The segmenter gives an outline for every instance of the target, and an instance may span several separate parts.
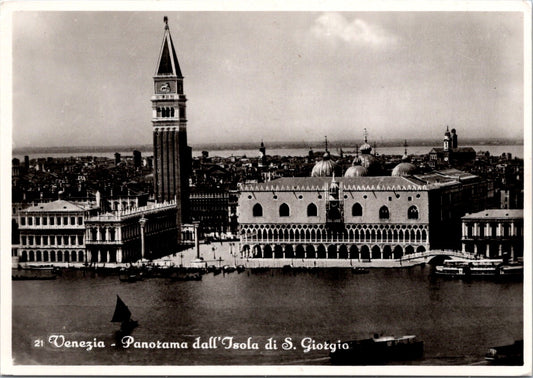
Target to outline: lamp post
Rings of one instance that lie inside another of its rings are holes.
[[[141,230],[141,258],[144,259],[145,255],[145,244],[144,231],[144,227],[147,221],[143,214],[139,222]]]
[[[199,233],[198,231],[199,227],[199,223],[198,221],[194,221],[193,223],[194,227],[194,239],[196,251],[196,258],[199,259],[200,257],[199,237]]]

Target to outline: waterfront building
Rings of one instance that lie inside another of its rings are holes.
[[[87,252],[87,261],[91,263],[109,263],[134,262],[143,258],[153,259],[173,253],[177,251],[178,228],[176,215],[177,209],[175,201],[147,204],[142,207],[119,210],[93,216],[86,220],[85,241]]]
[[[168,21],[165,16],[165,24],[163,40],[158,59],[154,76],[154,94],[151,98],[152,104],[153,145],[154,153],[154,192],[156,202],[162,202],[177,201],[177,221],[179,226],[189,220],[189,180],[191,161],[191,150],[187,143],[186,97],[184,93],[183,82],[183,77],[168,25]]]
[[[423,175],[405,176],[306,177],[282,178],[263,183],[242,186],[239,199],[238,216],[240,227],[241,252],[247,256],[258,258],[327,258],[390,259],[438,248],[460,248],[461,236],[461,217],[467,211],[479,211],[487,206],[487,182],[477,176],[454,170],[446,170]]]
[[[478,254],[480,256],[488,258],[501,258],[505,256],[511,259],[515,259],[523,257],[524,231],[523,224],[523,210],[499,209],[490,209],[466,215],[462,217],[462,250]]]
[[[46,203],[39,203],[22,210],[18,211],[18,218],[20,242],[17,254],[20,262],[31,262],[35,261],[50,262],[87,262],[85,251],[85,222],[92,215],[96,214],[98,207],[95,202],[75,202],[63,200],[57,200]]]

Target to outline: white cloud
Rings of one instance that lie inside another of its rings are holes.
[[[315,37],[332,41],[333,42],[341,41],[351,45],[362,45],[376,47],[382,47],[396,43],[397,37],[393,35],[378,25],[371,24],[361,19],[356,18],[351,21],[339,13],[326,13],[321,15],[316,19],[311,31]]]

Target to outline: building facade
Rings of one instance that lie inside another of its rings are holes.
[[[404,176],[347,177],[340,178],[320,177],[282,178],[265,183],[244,186],[241,190],[238,211],[242,254],[254,258],[320,258],[343,259],[397,259],[410,254],[438,248],[460,248],[461,234],[460,223],[465,211],[462,207],[479,209],[486,204],[486,197],[472,198],[468,195],[472,186],[476,188],[476,193],[482,193],[485,182],[476,176],[466,175],[462,178],[452,177],[450,172],[430,175]]]
[[[154,84],[154,94],[151,99],[152,103],[153,146],[154,150],[154,190],[156,202],[176,201],[178,223],[182,224],[189,219],[189,193],[188,189],[191,160],[191,150],[187,143],[186,97],[184,93],[183,78],[167,22],[166,17],[164,35],[155,74],[153,78]]]
[[[524,232],[523,221],[523,210],[497,209],[490,209],[466,215],[462,217],[462,247],[463,251],[471,252],[487,258],[498,258],[507,257],[513,260],[523,257]]]
[[[19,222],[20,244],[17,253],[20,262],[87,262],[87,257],[85,251],[85,223],[88,218],[96,213],[98,208],[94,203],[86,202],[74,202],[61,200],[37,204],[19,212]]]
[[[94,216],[86,220],[85,242],[87,250],[87,261],[91,263],[115,263],[134,262],[143,258],[151,259],[161,257],[176,252],[177,248],[178,230],[176,219],[177,208],[175,201],[152,204],[142,207],[120,211],[115,211]]]

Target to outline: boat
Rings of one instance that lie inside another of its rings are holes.
[[[492,259],[470,260],[455,259],[451,260],[445,260],[442,264],[435,267],[435,274],[440,276],[473,278],[492,277],[522,277],[523,273],[523,264],[519,262],[505,262],[501,259]]]
[[[39,268],[35,269],[21,268],[16,269],[12,269],[12,280],[55,280],[57,275],[54,269],[50,268],[51,269],[45,269]]]
[[[171,280],[174,281],[198,281],[202,280],[202,276],[200,273],[196,272],[177,272],[171,276]]]
[[[246,268],[244,265],[237,265],[236,268],[238,273],[244,272]]]
[[[501,365],[523,365],[523,340],[516,340],[513,344],[500,346],[491,347],[488,351],[485,356],[485,360],[492,364]]]
[[[516,262],[513,262],[499,266],[497,271],[497,275],[502,278],[508,277],[517,278],[523,277],[523,263]]]
[[[442,264],[435,267],[435,273],[436,275],[452,277],[491,277],[496,275],[499,267],[503,265],[503,260],[499,259],[463,260],[465,259],[452,259],[450,260],[445,260]]]
[[[119,280],[122,282],[127,282],[131,283],[139,281],[143,279],[141,275],[139,274],[128,274],[122,275],[123,274],[119,275]]]
[[[329,354],[332,364],[341,365],[370,365],[383,364],[392,361],[397,361],[414,360],[422,358],[423,354],[423,341],[417,339],[415,335],[408,335],[399,337],[389,336],[381,336],[376,334],[371,338],[347,341],[336,343],[340,346]]]
[[[117,331],[117,336],[120,338],[124,336],[129,335],[138,325],[137,321],[131,319],[131,313],[129,309],[125,303],[121,299],[117,294],[116,306],[111,322],[117,322],[121,323],[120,331]]]
[[[224,265],[222,269],[224,273],[230,273],[235,271],[236,270],[236,266]]]
[[[352,273],[355,274],[368,274],[369,272],[370,271],[366,268],[362,267],[352,267]]]
[[[143,275],[142,272],[138,272],[134,270],[122,269],[121,269],[119,273],[119,280],[122,282],[127,282],[131,283],[139,281],[143,279]]]

